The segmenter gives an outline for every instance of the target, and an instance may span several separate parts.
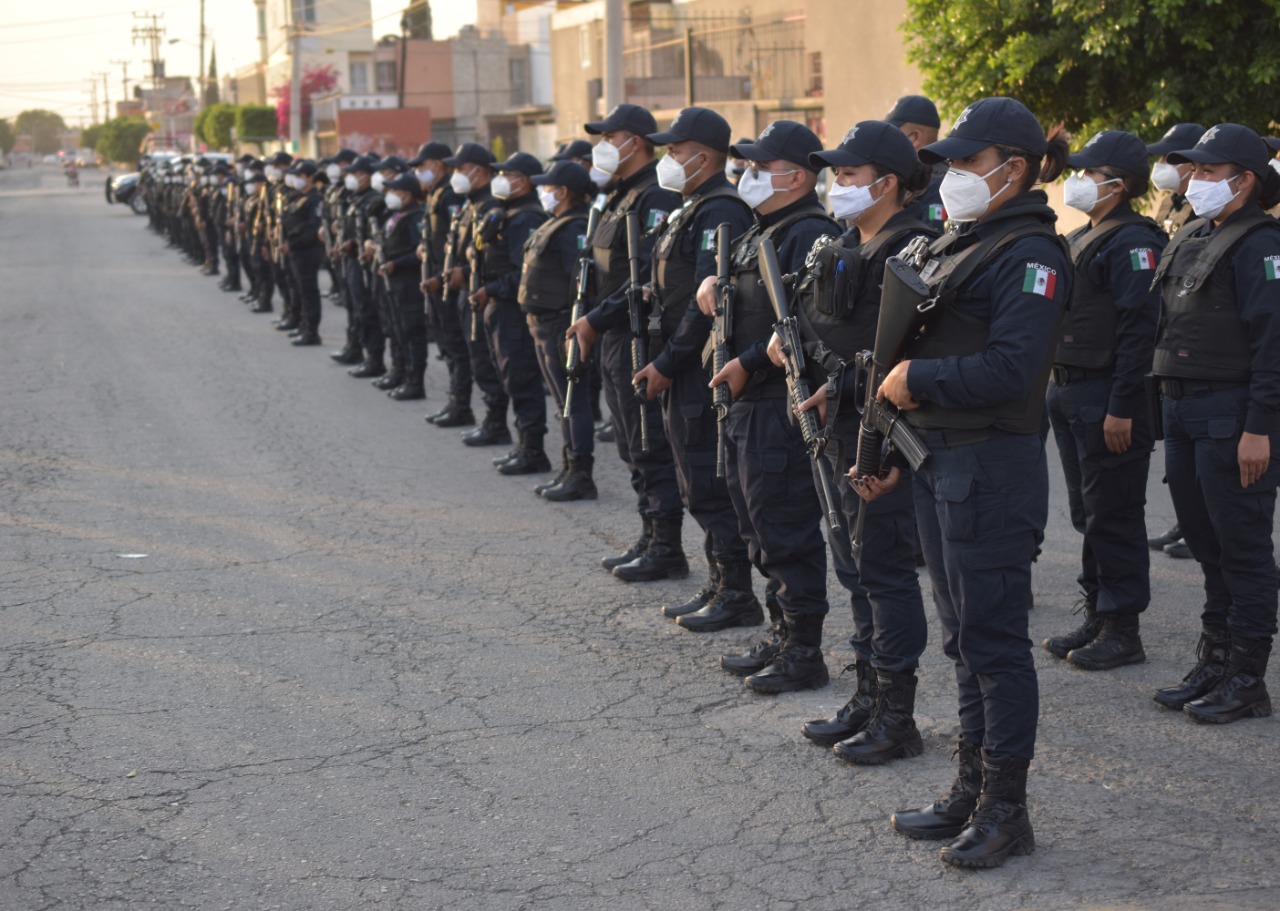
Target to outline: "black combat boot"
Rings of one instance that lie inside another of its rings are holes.
[[[1110,612],[1102,615],[1102,626],[1095,638],[1085,646],[1072,649],[1067,656],[1067,662],[1086,670],[1104,670],[1144,662],[1146,657],[1139,633],[1139,615]]]
[[[561,468],[557,475],[551,479],[541,482],[533,488],[533,492],[540,496],[546,491],[562,483],[570,472],[571,468],[570,456],[568,446],[562,446],[562,461]]]
[[[371,349],[366,349],[362,363],[348,370],[349,375],[356,378],[371,378],[383,376],[386,372],[386,368],[381,351],[375,351]]]
[[[250,308],[250,312],[255,313],[274,313],[274,308],[270,296],[263,295],[256,298],[254,305]]]
[[[1182,540],[1182,533],[1179,524],[1175,522],[1175,524],[1164,534],[1154,537],[1148,539],[1149,549],[1157,551],[1163,551],[1166,546],[1177,543]]]
[[[505,406],[501,411],[490,405],[481,424],[473,430],[462,435],[463,443],[470,447],[481,447],[495,445],[508,445],[512,443],[512,437],[506,422]]]
[[[602,558],[601,565],[604,569],[611,571],[617,567],[631,562],[641,556],[649,547],[653,539],[653,520],[642,516],[642,531],[640,536],[630,548],[621,554],[611,557]]]
[[[551,471],[551,464],[545,452],[543,444],[543,434],[531,432],[520,432],[520,445],[514,457],[496,467],[500,474],[511,476]]]
[[[448,428],[475,424],[475,418],[469,402],[470,396],[469,391],[465,393],[455,390],[451,390],[448,404],[443,410],[432,415],[427,416],[426,420],[438,427]]]
[[[385,391],[393,389],[403,384],[405,380],[405,368],[404,361],[393,349],[391,357],[391,367],[385,374],[371,382],[374,387]]]
[[[761,671],[777,657],[787,636],[787,630],[782,611],[775,594],[767,591],[765,604],[770,620],[770,629],[763,637],[753,643],[743,652],[735,654],[721,654],[720,665],[725,670],[736,675],[744,677]]]
[[[388,398],[398,401],[409,401],[422,400],[426,398],[423,376],[406,375],[404,383],[387,391]]]
[[[963,831],[976,807],[983,780],[980,750],[978,745],[965,741],[962,736],[952,758],[958,758],[957,775],[946,795],[928,806],[918,809],[896,811],[891,818],[891,824],[896,831],[910,838],[926,840],[955,839]]]
[[[1069,652],[1087,645],[1098,635],[1102,625],[1102,619],[1096,612],[1096,597],[1087,596],[1078,603],[1073,613],[1085,613],[1081,626],[1066,634],[1049,638],[1043,641],[1043,647],[1058,658],[1066,658]]]
[[[347,365],[357,365],[363,362],[363,353],[361,347],[358,343],[352,330],[348,328],[346,342],[343,348],[330,354],[331,359],[340,364]]]
[[[296,337],[291,340],[291,345],[296,347],[315,346],[321,345],[322,341],[316,329],[308,324],[304,324]]]
[[[720,572],[718,563],[712,558],[708,563],[708,578],[701,588],[688,599],[682,603],[665,605],[660,609],[663,615],[673,620],[678,617],[696,612],[714,599],[719,589]]]
[[[1251,717],[1266,717],[1271,715],[1271,705],[1264,679],[1272,643],[1270,639],[1248,639],[1232,636],[1230,650],[1222,676],[1214,687],[1203,696],[1185,704],[1182,710],[1194,720],[1203,723],[1224,724]]]
[[[754,692],[770,694],[820,688],[829,682],[829,674],[820,648],[824,616],[819,614],[805,614],[784,611],[784,620],[787,630],[787,637],[778,654],[766,667],[744,679],[744,684]]]
[[[876,700],[872,714],[860,731],[851,737],[834,745],[833,750],[840,758],[859,765],[881,765],[895,759],[919,756],[923,751],[923,741],[913,718],[917,680],[913,672],[897,673],[876,670]]]
[[[992,757],[983,750],[982,759],[983,783],[977,806],[969,823],[954,841],[940,850],[940,856],[943,861],[954,866],[970,868],[989,868],[1001,866],[1009,855],[1025,855],[1034,852],[1035,841],[1026,806],[1026,783],[1029,760],[1019,757]]]
[[[277,331],[287,332],[291,332],[298,329],[300,324],[291,314],[286,314],[278,321],[273,325]]]
[[[491,460],[491,464],[496,468],[516,458],[520,453],[523,442],[523,434],[520,434],[516,445],[504,454],[495,457]]]
[[[1205,628],[1202,632],[1197,647],[1197,662],[1179,684],[1158,690],[1154,697],[1157,703],[1170,709],[1181,710],[1186,704],[1203,696],[1215,687],[1223,675],[1231,645],[1230,637],[1225,629]]]
[[[594,455],[570,455],[570,463],[569,472],[561,482],[541,492],[543,499],[555,502],[565,502],[581,500],[594,500],[598,498],[598,491],[593,479]],[[605,558],[609,560],[618,558]]]
[[[875,673],[867,661],[859,660],[849,666],[855,670],[857,686],[849,701],[830,718],[810,720],[802,728],[803,736],[815,743],[825,746],[833,746],[856,735],[866,724],[876,704],[876,680]]]
[[[625,582],[640,582],[687,577],[689,570],[687,560],[682,548],[682,515],[671,518],[656,518],[653,522],[653,539],[646,551],[633,561],[613,568],[613,576]]]
[[[711,601],[696,611],[677,617],[675,622],[683,628],[695,632],[711,632],[738,626],[756,626],[764,621],[764,613],[752,590],[751,566],[748,561],[725,563],[719,565],[719,589]]]

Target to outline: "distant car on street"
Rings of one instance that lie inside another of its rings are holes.
[[[147,208],[146,200],[138,190],[140,174],[136,172],[114,177],[108,177],[105,186],[106,200],[108,204],[117,203],[129,206],[135,213],[141,215],[146,214]]]

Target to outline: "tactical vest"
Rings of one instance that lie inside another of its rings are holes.
[[[314,191],[305,193],[296,193],[293,198],[286,201],[283,217],[283,226],[285,235],[293,247],[308,248],[319,244],[318,237],[309,230],[312,224],[312,213],[319,200],[319,196]]]
[[[1167,247],[1151,286],[1160,288],[1162,304],[1161,323],[1154,356],[1153,373],[1158,376],[1245,383],[1250,380],[1252,355],[1247,328],[1239,318],[1233,269],[1216,267],[1249,232],[1274,222],[1267,214],[1257,211],[1228,226],[1219,227],[1207,236],[1192,236],[1206,224],[1202,218],[1189,222]]]
[[[481,225],[475,246],[483,252],[481,277],[484,282],[490,282],[519,270],[520,266],[511,259],[508,246],[507,229],[512,216],[519,213],[533,212],[542,217],[546,214],[536,197],[512,208],[503,206],[495,211],[490,210]]]
[[[459,215],[459,229],[457,237],[458,246],[455,252],[455,258],[459,261],[465,261],[473,270],[476,266],[478,250],[476,243],[481,228],[491,210],[502,207],[502,202],[494,197],[489,196],[478,201],[468,200]]]
[[[549,249],[552,241],[562,229],[581,233],[585,231],[587,220],[587,209],[576,208],[548,220],[533,233],[525,244],[518,302],[524,312],[538,314],[564,311],[571,308],[575,297],[574,276],[564,270],[558,251]]]
[[[424,210],[426,224],[423,232],[430,266],[433,273],[439,270],[443,263],[452,219],[458,215],[460,207],[447,205],[444,200],[448,187],[448,181],[442,180],[429,196]]]
[[[1174,204],[1176,193],[1170,193],[1161,200],[1154,220],[1170,238],[1177,233],[1191,220],[1195,217],[1193,208],[1185,197],[1181,197],[1182,201],[1180,206],[1175,210]]]
[[[715,199],[733,199],[744,205],[733,186],[719,187],[704,195],[695,197],[670,218],[664,231],[654,246],[653,255],[653,270],[658,293],[662,339],[667,340],[674,336],[696,292],[696,277],[697,255],[690,259],[681,255],[684,237],[693,224],[697,210],[706,202]]]
[[[1107,283],[1094,281],[1090,276],[1090,267],[1102,246],[1120,230],[1130,225],[1143,225],[1155,230],[1156,224],[1136,213],[1128,212],[1113,219],[1109,219],[1092,228],[1083,227],[1068,237],[1073,264],[1074,279],[1071,306],[1060,329],[1055,357],[1056,364],[1099,370],[1113,365],[1118,321],[1114,294]]]
[[[657,183],[656,175],[651,173],[624,194],[616,207],[602,211],[594,235],[591,239],[595,276],[595,291],[592,303],[593,307],[618,290],[629,278],[629,266],[625,222],[626,214],[634,208],[642,194]]]
[[[760,280],[758,255],[760,243],[765,239],[783,235],[794,223],[807,218],[820,218],[836,228],[836,224],[819,204],[811,203],[763,229],[757,221],[733,250],[731,258],[735,289],[731,343],[735,351],[742,352],[755,343],[768,340],[777,321],[777,317],[767,292]],[[768,395],[785,394],[785,377],[771,376],[766,380],[762,377],[754,377],[747,390],[759,389],[758,394]]]
[[[836,373],[842,364],[851,362],[858,352],[873,348],[880,305],[880,276],[874,273],[874,264],[881,260],[881,254],[893,255],[901,250],[911,236],[924,234],[932,239],[938,232],[922,221],[910,219],[878,234],[868,242],[852,247],[846,246],[845,238],[819,237],[807,257],[797,312],[805,340],[817,343],[810,357],[827,376]]]
[[[968,356],[983,351],[989,342],[989,323],[975,315],[960,311],[950,305],[955,295],[969,278],[978,273],[1007,247],[1026,236],[1043,236],[1059,244],[1068,262],[1070,258],[1065,242],[1051,226],[1031,215],[1011,219],[1003,231],[954,255],[945,254],[957,235],[948,234],[930,246],[930,255],[945,257],[928,261],[921,275],[933,294],[937,314],[930,323],[927,331],[908,346],[906,357],[910,359],[937,359]],[[1045,355],[1025,401],[1013,401],[981,408],[945,408],[929,403],[904,413],[910,424],[921,429],[980,430],[988,428],[1009,433],[1040,433],[1045,391],[1054,355],[1051,348]]]

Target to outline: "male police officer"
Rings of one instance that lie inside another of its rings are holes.
[[[923,147],[937,141],[941,122],[936,106],[932,100],[922,95],[908,95],[900,98],[884,120],[903,131],[918,152]],[[907,210],[909,216],[919,219],[940,233],[945,228],[945,212],[939,191],[946,168],[942,163],[934,167],[934,176],[928,187],[914,198]]]

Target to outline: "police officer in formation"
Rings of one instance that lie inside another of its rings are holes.
[[[254,311],[269,311],[279,288],[295,346],[319,345],[320,272],[328,258],[348,321],[347,345],[333,357],[404,401],[424,398],[429,322],[449,371],[448,403],[427,420],[444,427],[471,425],[471,384],[480,384],[488,412],[467,445],[509,444],[506,405],[513,402],[520,443],[494,463],[502,474],[551,473],[545,446],[547,392],[556,408],[563,447],[559,472],[533,489],[550,502],[597,498],[588,369],[594,355],[643,523],[635,546],[601,562],[624,582],[686,576],[681,524],[686,508],[702,530],[709,577],[697,594],[662,611],[691,632],[762,623],[750,568],[764,575],[770,630],[746,650],[720,659],[753,692],[776,693],[825,685],[826,547],[853,609],[855,693],[834,716],[805,723],[802,734],[855,764],[879,764],[922,752],[913,706],[926,631],[913,547],[918,534],[959,695],[958,771],[948,793],[931,805],[894,813],[892,827],[910,838],[942,840],[945,863],[987,868],[1035,848],[1025,795],[1040,709],[1028,628],[1031,565],[1043,540],[1049,500],[1045,437],[1052,428],[1066,479],[1073,526],[1082,534],[1080,627],[1043,643],[1050,653],[1088,671],[1144,661],[1138,618],[1151,600],[1144,514],[1150,454],[1163,431],[1166,474],[1178,521],[1166,544],[1182,538],[1204,573],[1205,600],[1194,666],[1154,699],[1199,721],[1220,724],[1272,713],[1264,679],[1277,622],[1277,568],[1271,548],[1280,440],[1280,323],[1273,312],[1280,271],[1280,173],[1270,144],[1240,124],[1178,124],[1151,146],[1129,133],[1104,129],[1068,158],[1066,140],[1012,98],[985,98],[968,106],[942,141],[932,101],[906,95],[884,121],[860,121],[828,152],[804,124],[776,120],[754,140],[729,145],[729,123],[711,109],[688,107],[661,133],[649,111],[626,103],[584,129],[601,140],[564,143],[548,169],[526,152],[498,164],[484,145],[425,143],[411,161],[342,151],[318,164],[281,154],[223,165],[200,159],[148,163],[140,181],[153,227],[200,265],[227,263],[226,290],[238,290],[243,270]],[[891,445],[878,472],[859,472],[859,406],[868,393],[862,353],[874,348],[890,258],[917,274],[922,303],[898,360],[869,393],[930,451],[914,471]],[[772,244],[803,352],[784,352],[760,262],[764,241]],[[1090,220],[1064,240],[1041,184],[1071,164],[1064,200]],[[730,358],[714,376],[706,356],[722,294],[731,295]],[[802,362],[812,395],[793,404],[783,368],[788,353]],[[717,477],[716,386],[728,387],[723,478]],[[1133,210],[1150,182],[1167,192],[1154,223]],[[794,418],[815,412],[825,449],[808,445]],[[727,284],[719,275],[716,238],[722,225],[730,238]],[[823,168],[831,168],[830,215],[814,191]],[[839,491],[824,540],[823,486]],[[565,365],[570,340],[582,356],[573,377]],[[581,293],[588,312],[575,321],[570,310]],[[600,221],[588,236],[593,198]]]

